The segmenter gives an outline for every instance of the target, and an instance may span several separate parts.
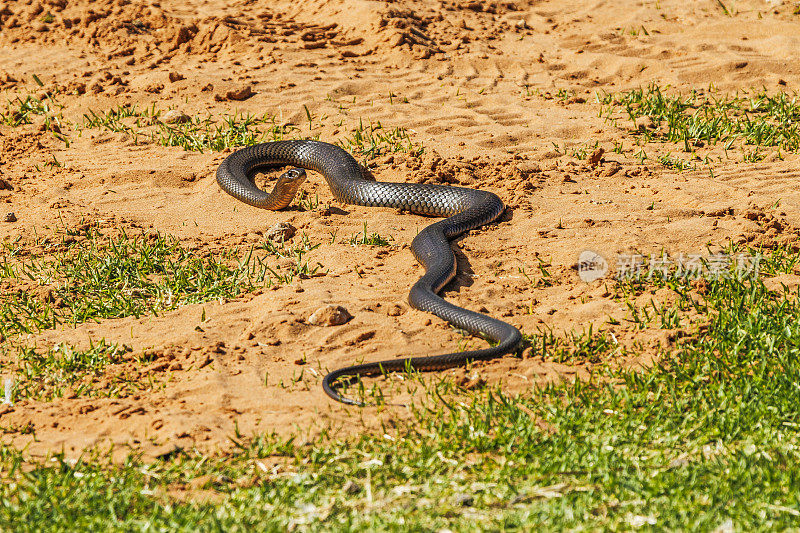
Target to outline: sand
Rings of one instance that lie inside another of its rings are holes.
[[[440,374],[468,386],[500,387],[510,394],[522,394],[543,382],[586,378],[598,364],[642,366],[673,345],[677,333],[654,325],[639,330],[625,304],[613,297],[613,280],[581,281],[576,268],[581,251],[594,250],[609,258],[626,253],[704,253],[727,242],[796,237],[800,219],[799,166],[795,153],[750,164],[737,157],[683,173],[612,151],[616,141],[632,145],[631,123],[614,124],[601,118],[595,95],[658,83],[677,91],[714,86],[724,93],[762,87],[790,92],[800,86],[798,19],[792,2],[730,1],[728,16],[718,2],[536,0],[503,2],[314,0],[304,2],[88,0],[0,3],[0,88],[6,98],[57,89],[65,120],[78,125],[85,113],[131,104],[198,115],[273,114],[280,123],[334,143],[363,122],[405,129],[425,153],[378,157],[370,171],[378,180],[460,184],[497,192],[510,208],[501,221],[455,241],[460,275],[442,292],[449,301],[505,319],[530,335],[547,330],[559,337],[591,328],[611,334],[619,345],[606,361],[563,364],[530,352]],[[126,134],[64,126],[68,147],[37,121],[20,127],[0,126],[0,176],[11,188],[0,191],[0,217],[14,211],[16,222],[0,222],[0,239],[26,243],[83,222],[107,229],[169,233],[201,250],[244,249],[263,240],[263,231],[279,222],[289,222],[321,246],[308,256],[328,273],[230,300],[188,305],[158,316],[130,317],[44,331],[24,340],[41,347],[64,343],[80,346],[102,339],[154,355],[150,366],[118,365],[113,368],[159,384],[121,398],[61,397],[51,401],[22,400],[0,409],[4,440],[39,456],[59,451],[74,455],[91,446],[158,456],[177,447],[222,453],[231,448],[231,436],[274,432],[311,440],[323,431],[344,435],[376,430],[406,416],[405,407],[353,408],[331,402],[319,387],[324,372],[353,362],[438,353],[483,343],[406,304],[407,291],[421,273],[407,246],[429,219],[391,210],[337,205],[321,177],[312,173],[303,189],[320,197],[321,209],[266,212],[239,203],[219,190],[213,174],[227,152],[194,152],[137,141]],[[354,317],[344,325],[325,327],[308,324],[308,316],[325,304],[343,305]],[[352,246],[346,241],[367,222],[369,231],[392,237],[389,247]],[[567,154],[596,142],[606,151],[596,164]],[[645,291],[636,303],[670,302],[670,290]],[[391,390],[399,379],[367,381]],[[551,274],[547,283],[541,283],[540,264]],[[13,357],[6,353],[5,370],[13,369]],[[46,166],[55,157],[63,167]]]

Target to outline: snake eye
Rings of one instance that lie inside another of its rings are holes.
[[[281,177],[281,179],[290,180],[294,181],[297,180],[303,180],[306,175],[305,170],[301,168],[293,168],[286,171]]]

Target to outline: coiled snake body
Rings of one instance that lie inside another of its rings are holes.
[[[217,171],[217,180],[222,189],[247,204],[268,209],[281,209],[289,204],[305,178],[304,168],[318,172],[325,177],[335,198],[343,203],[367,206],[398,208],[422,215],[449,217],[424,228],[411,243],[412,253],[425,269],[425,274],[413,286],[407,299],[414,308],[432,313],[457,327],[496,342],[494,346],[477,350],[432,356],[404,358],[350,366],[329,372],[322,381],[323,389],[333,399],[350,405],[364,405],[340,395],[336,389],[336,380],[410,369],[418,371],[436,371],[463,365],[470,361],[490,359],[516,350],[521,343],[521,334],[516,328],[504,322],[448,303],[436,294],[456,275],[456,259],[448,241],[469,230],[492,222],[503,213],[504,205],[499,197],[489,192],[458,187],[369,181],[363,178],[360,166],[348,152],[336,146],[318,141],[301,140],[265,143],[241,149],[225,159]],[[252,182],[253,174],[260,169],[282,165],[298,166],[280,177],[272,193],[261,191]]]

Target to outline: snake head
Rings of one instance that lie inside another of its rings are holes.
[[[306,173],[304,169],[300,168],[293,168],[282,174],[278,179],[278,183],[287,186],[293,186],[296,188],[302,184],[306,178]]]
[[[289,205],[306,178],[306,173],[304,169],[300,168],[293,168],[282,174],[277,180],[273,192],[269,195],[268,200],[262,207],[275,210],[284,208]]]

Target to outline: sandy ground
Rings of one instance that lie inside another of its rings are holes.
[[[510,208],[502,221],[457,240],[460,275],[443,293],[452,302],[505,319],[531,335],[548,328],[558,335],[589,328],[610,332],[630,353],[612,364],[642,364],[670,345],[674,336],[655,327],[637,330],[625,305],[613,299],[605,280],[583,283],[574,269],[580,252],[591,248],[610,258],[625,252],[707,253],[707,245],[767,236],[767,228],[746,213],[761,209],[782,222],[769,235],[791,237],[800,221],[797,156],[745,164],[739,156],[717,163],[713,178],[706,168],[679,173],[611,150],[620,139],[632,146],[629,124],[614,125],[600,117],[595,94],[659,83],[681,91],[693,88],[795,90],[800,84],[800,19],[792,2],[749,0],[730,3],[728,17],[718,2],[525,0],[495,2],[318,0],[304,2],[89,0],[0,1],[0,88],[7,98],[59,87],[64,119],[80,124],[83,114],[132,103],[195,114],[267,113],[331,142],[341,138],[363,121],[407,129],[425,154],[378,158],[372,172],[378,180],[458,183],[496,192]],[[308,257],[328,269],[326,274],[232,300],[189,305],[160,316],[130,317],[44,332],[25,341],[45,346],[63,341],[80,347],[102,338],[155,354],[155,364],[137,371],[160,384],[149,391],[117,399],[61,398],[47,402],[24,400],[2,410],[3,439],[38,454],[110,445],[156,455],[174,447],[226,450],[234,433],[276,432],[310,438],[322,431],[369,432],[406,415],[403,407],[355,409],[330,402],[319,386],[325,371],[354,362],[449,351],[466,341],[440,320],[407,307],[406,292],[421,272],[407,246],[428,219],[394,211],[337,205],[320,176],[312,174],[304,188],[337,210],[269,212],[242,205],[219,190],[213,174],[226,153],[200,153],[135,141],[125,134],[63,127],[69,148],[38,123],[18,127],[0,126],[0,177],[12,187],[0,192],[0,215],[14,211],[17,222],[0,222],[0,239],[28,241],[79,221],[172,234],[201,248],[246,247],[263,239],[262,232],[280,221],[290,222],[321,246]],[[518,394],[541,382],[589,375],[592,364],[568,365],[532,356],[503,358],[471,369],[446,372],[462,382],[475,377]],[[354,317],[343,326],[324,327],[307,324],[308,315],[324,304],[343,305]],[[369,230],[393,238],[391,247],[352,246],[345,241],[367,221]],[[553,146],[574,148],[598,142],[607,152],[597,165],[563,154]],[[552,276],[551,286],[533,283],[523,272],[536,278],[542,261]],[[659,292],[642,294],[640,303],[670,298]],[[241,101],[228,96],[248,87],[255,94]],[[64,167],[44,166],[55,156]],[[554,97],[562,88],[572,97]]]

